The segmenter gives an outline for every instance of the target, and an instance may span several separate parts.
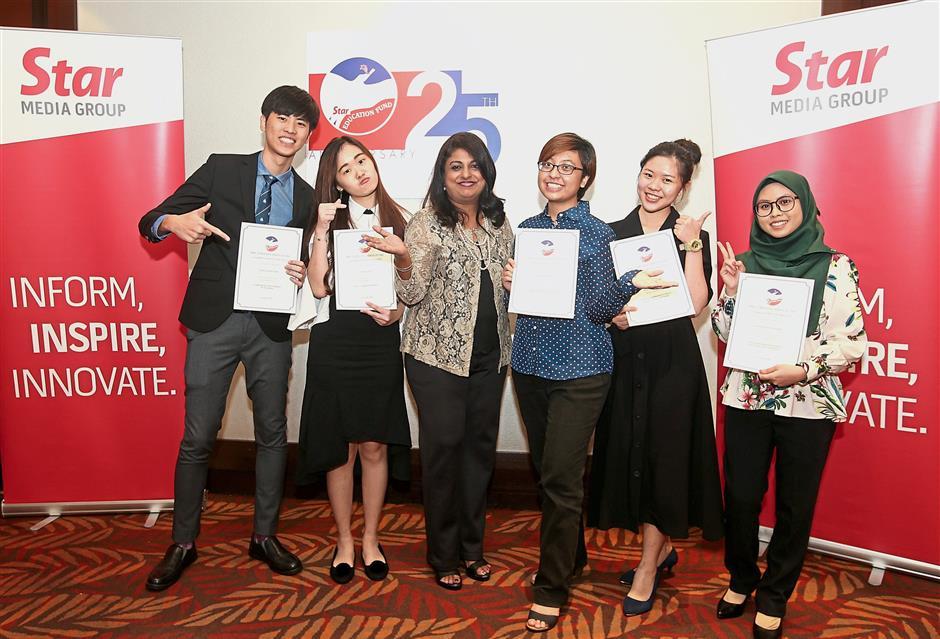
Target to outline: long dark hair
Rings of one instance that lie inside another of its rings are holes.
[[[405,217],[405,209],[392,199],[385,189],[380,176],[378,166],[370,150],[360,140],[347,136],[339,136],[330,141],[323,151],[319,163],[310,216],[305,235],[305,243],[308,243],[318,222],[318,208],[321,203],[332,203],[340,198],[348,207],[338,209],[327,234],[327,244],[329,267],[324,276],[323,285],[332,294],[333,252],[333,243],[332,230],[351,229],[348,194],[339,190],[336,180],[338,154],[345,143],[356,147],[369,158],[375,168],[378,185],[375,192],[377,205],[383,224],[392,227],[395,235],[403,238],[406,224]]]
[[[494,227],[500,228],[505,220],[504,201],[493,193],[496,176],[495,164],[486,146],[478,136],[468,132],[461,132],[453,135],[445,141],[440,150],[433,169],[430,185],[422,206],[432,205],[438,219],[443,226],[453,229],[460,220],[459,211],[446,194],[444,177],[448,158],[458,149],[466,151],[478,165],[485,184],[479,200],[479,209],[485,217],[491,221]]]

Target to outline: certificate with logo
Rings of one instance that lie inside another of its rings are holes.
[[[778,364],[795,364],[801,360],[801,353],[804,343],[814,286],[814,280],[744,273],[740,275],[729,336],[723,363],[726,367],[755,373]]]
[[[294,312],[299,289],[284,270],[288,260],[300,260],[303,229],[294,228],[242,222],[237,261],[234,309],[290,314]]]
[[[397,296],[395,286],[394,256],[369,247],[362,238],[365,231],[361,229],[333,230],[334,282],[334,293],[337,310],[362,310],[368,308],[367,301],[386,309],[397,309]],[[382,227],[386,232],[393,232],[391,227]]]
[[[630,326],[650,324],[694,315],[694,307],[676,247],[673,231],[667,230],[612,242],[610,246],[616,274],[618,278],[628,271],[639,270],[663,270],[661,277],[665,280],[676,282],[678,286],[661,289],[647,289],[639,291],[628,301],[629,305],[636,307],[637,311],[627,313]]]
[[[509,303],[509,312],[527,315],[570,319],[574,317],[580,234],[579,230],[557,229],[518,229],[515,238],[515,267]]]

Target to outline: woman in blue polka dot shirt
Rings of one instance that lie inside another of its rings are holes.
[[[520,224],[520,228],[553,229],[577,229],[580,233],[575,313],[572,320],[519,315],[516,322],[511,364],[513,381],[527,435],[531,458],[538,474],[542,506],[539,568],[534,581],[534,601],[525,627],[532,632],[544,632],[557,624],[559,610],[568,600],[569,582],[587,564],[582,521],[583,477],[589,442],[608,391],[613,363],[612,341],[605,327],[638,289],[674,285],[660,281],[654,272],[631,271],[616,279],[609,245],[616,237],[608,225],[591,214],[589,202],[581,200],[596,175],[596,154],[590,142],[573,133],[562,133],[547,141],[539,156],[538,187],[548,203],[543,211]],[[514,261],[510,260],[502,275],[504,288],[511,290]]]

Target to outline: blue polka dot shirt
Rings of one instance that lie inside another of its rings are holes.
[[[578,273],[574,319],[565,319],[518,315],[513,342],[511,365],[514,371],[553,380],[575,379],[613,371],[613,352],[611,339],[605,327],[637,290],[631,282],[638,271],[627,272],[617,280],[609,246],[616,238],[610,226],[592,215],[588,201],[580,201],[576,206],[559,214],[554,225],[545,208],[541,213],[522,222],[519,228],[552,229],[576,229],[580,232]]]

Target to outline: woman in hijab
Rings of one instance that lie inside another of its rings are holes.
[[[845,400],[838,374],[860,359],[867,345],[858,293],[858,269],[849,257],[826,246],[815,200],[805,177],[790,171],[776,171],[760,181],[752,201],[754,215],[750,235],[750,250],[736,257],[730,244],[718,245],[724,259],[720,272],[724,287],[712,316],[713,329],[724,342],[729,335],[740,274],[745,272],[814,280],[815,284],[801,362],[783,362],[755,373],[730,369],[721,390],[725,407],[725,453],[724,458],[726,525],[725,564],[730,573],[730,586],[717,605],[717,617],[723,619],[742,616],[751,593],[755,591],[756,613],[752,636],[761,639],[781,636],[787,601],[797,582],[804,561],[822,472],[837,422],[846,420]],[[762,575],[757,565],[759,516],[770,464],[776,451],[776,524],[767,552],[767,569]]]

